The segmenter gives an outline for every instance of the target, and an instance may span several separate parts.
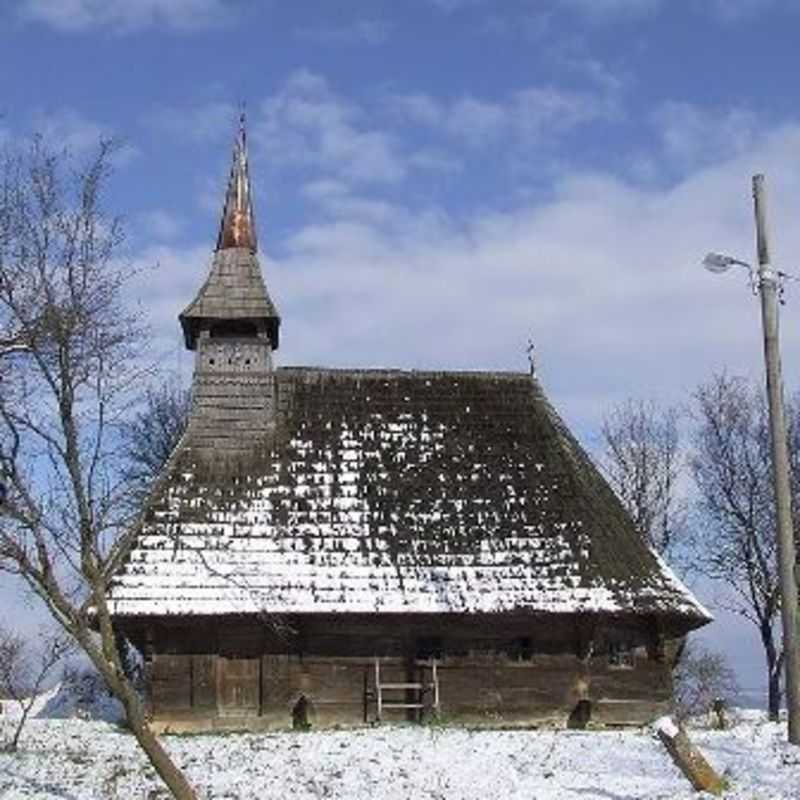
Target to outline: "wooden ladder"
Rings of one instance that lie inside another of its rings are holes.
[[[419,715],[428,705],[424,700],[425,693],[430,691],[433,695],[433,701],[430,706],[437,717],[439,712],[439,685],[436,659],[421,664],[416,663],[424,668],[430,665],[431,671],[431,682],[395,682],[385,683],[381,681],[380,664],[380,658],[375,656],[375,687],[376,709],[376,721],[381,723],[384,709],[415,709]],[[388,691],[400,691],[413,690],[417,692],[417,702],[388,702],[384,700],[383,692]]]

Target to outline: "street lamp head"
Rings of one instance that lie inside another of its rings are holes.
[[[704,267],[709,271],[717,274],[726,272],[733,265],[738,263],[736,259],[719,253],[708,253],[703,260]]]

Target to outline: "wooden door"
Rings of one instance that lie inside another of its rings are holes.
[[[285,710],[288,706],[291,696],[289,668],[289,656],[285,654],[267,654],[262,657],[261,678],[261,702],[262,714],[267,710]]]
[[[150,686],[152,706],[156,716],[175,711],[184,711],[191,708],[191,657],[183,655],[163,654],[158,654],[153,657],[150,668]]]
[[[221,656],[218,661],[218,687],[219,711],[222,716],[258,715],[260,706],[260,658],[237,658]]]
[[[192,708],[211,712],[217,707],[216,689],[216,657],[212,655],[193,655],[192,660]]]

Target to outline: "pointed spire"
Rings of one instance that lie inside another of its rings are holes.
[[[257,242],[248,167],[245,124],[245,113],[241,112],[239,131],[234,145],[232,165],[225,200],[216,251],[232,248],[248,248],[254,253],[257,249]]]
[[[242,113],[239,131],[233,148],[233,159],[216,249],[208,277],[193,300],[179,316],[187,348],[195,351],[200,336],[210,334],[212,327],[232,323],[246,323],[253,326],[258,336],[266,333],[273,351],[278,348],[280,316],[267,291],[259,263],[246,149],[245,119]]]

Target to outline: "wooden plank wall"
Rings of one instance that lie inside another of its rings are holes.
[[[429,649],[439,641],[444,650],[438,664],[442,716],[445,721],[498,725],[643,724],[666,710],[671,696],[671,671],[662,649],[654,644],[654,630],[641,624],[620,623],[586,626],[586,620],[568,620],[547,630],[529,620],[487,621],[420,620],[399,617],[389,625],[375,619],[296,619],[289,637],[251,619],[218,624],[163,627],[153,633],[149,669],[151,707],[156,721],[168,727],[289,727],[301,696],[305,701],[304,714],[313,726],[364,724],[375,718],[374,655],[381,655],[383,683],[428,680],[429,672],[416,661],[421,639]],[[609,642],[624,642],[628,655],[623,664],[609,662]],[[416,712],[386,710],[384,720],[416,719]],[[391,699],[409,702],[418,699],[403,691]]]

